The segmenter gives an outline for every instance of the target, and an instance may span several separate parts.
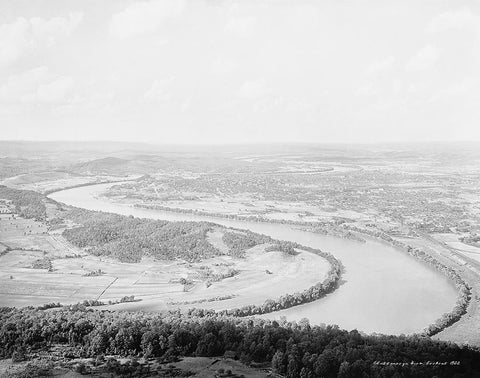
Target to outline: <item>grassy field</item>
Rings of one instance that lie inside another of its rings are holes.
[[[156,311],[171,308],[185,308],[198,307],[218,310],[236,308],[252,304],[261,304],[268,299],[275,299],[283,295],[303,291],[325,278],[329,268],[328,262],[314,253],[298,250],[296,256],[278,251],[265,252],[269,244],[258,245],[246,251],[245,256],[240,258],[227,255],[228,250],[222,239],[225,229],[218,227],[208,234],[208,240],[221,251],[222,255],[194,263],[188,263],[182,260],[160,261],[145,257],[140,263],[123,263],[110,258],[90,255],[68,243],[57,231],[49,232],[43,223],[16,217],[6,217],[0,220],[0,238],[3,248],[11,248],[0,256],[0,305],[17,307],[50,303],[74,304],[86,300],[99,300],[105,303],[117,301],[125,296],[134,296],[138,301],[105,306],[119,309]]]

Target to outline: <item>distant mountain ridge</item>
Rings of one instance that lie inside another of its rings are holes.
[[[137,168],[138,168],[138,163],[122,158],[108,156],[108,157],[96,159],[85,162],[77,163],[70,167],[70,171],[71,170],[77,173],[88,174],[126,174]]]

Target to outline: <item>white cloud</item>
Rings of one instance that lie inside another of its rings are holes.
[[[111,90],[104,92],[91,93],[90,100],[91,101],[95,103],[99,102],[102,103],[107,103],[111,101],[115,98],[115,92]]]
[[[230,19],[226,25],[225,30],[237,36],[246,38],[252,36],[254,32],[254,28],[255,20],[253,17],[236,17]]]
[[[30,47],[32,43],[31,41],[30,22],[23,18],[18,18],[15,22],[8,24],[4,24],[0,26],[0,66],[7,66],[13,63],[25,53]]]
[[[392,90],[394,94],[397,94],[401,93],[404,87],[404,85],[401,79],[397,78],[395,78],[392,83]]]
[[[408,82],[408,85],[406,86],[406,90],[408,94],[419,94],[424,92],[428,90],[428,86],[426,82],[420,81],[421,82],[416,81],[418,82]]]
[[[65,101],[67,97],[71,92],[73,88],[74,82],[73,78],[65,76],[62,76],[55,79],[48,83],[40,85],[37,90],[36,94],[33,98],[34,101],[48,103],[55,103]]]
[[[56,76],[49,73],[47,68],[43,66],[15,75],[11,75],[7,80],[6,84],[0,87],[0,102],[13,104],[18,103],[28,104],[41,103],[56,103],[68,101],[72,92],[74,81],[71,77],[65,76]]]
[[[231,73],[235,71],[239,66],[239,65],[236,61],[229,59],[221,58],[217,58],[213,60],[212,65],[212,69],[213,73],[221,75],[226,75]]]
[[[480,35],[480,15],[473,13],[469,8],[461,8],[463,9],[454,10],[442,13],[433,18],[430,22],[427,27],[427,32],[433,34],[453,29],[463,29],[465,28],[470,29]]]
[[[250,80],[243,83],[239,90],[238,95],[243,98],[248,99],[257,99],[266,96],[270,92],[267,86],[266,80],[262,78],[255,80]]]
[[[285,106],[285,99],[279,96],[275,96],[271,95],[273,96],[268,96],[261,98],[258,99],[253,105],[253,109],[255,112],[262,113],[266,113],[270,112],[275,111],[284,106]]]
[[[427,45],[418,51],[407,63],[405,68],[409,71],[417,71],[424,70],[430,67],[438,60],[440,53],[439,49],[435,46],[431,45]]]
[[[285,109],[286,112],[303,112],[310,111],[314,108],[313,107],[309,102],[304,99],[298,98],[291,98],[287,103]]]
[[[355,91],[355,95],[360,96],[372,96],[378,94],[379,92],[378,88],[371,82],[368,82],[361,86]]]
[[[168,19],[173,18],[181,14],[185,8],[185,4],[183,0],[152,0],[150,1],[135,2],[122,11],[114,15],[111,20],[109,30],[111,35],[120,38],[125,38],[146,33],[154,32]]]
[[[174,80],[174,76],[159,80],[155,80],[150,88],[146,91],[144,95],[144,99],[148,101],[155,101],[160,102],[169,101],[172,97],[171,91],[169,89],[170,85]]]
[[[103,114],[114,111],[119,105],[113,101],[116,97],[116,93],[110,90],[93,92],[94,88],[89,88],[88,92],[82,95],[74,94],[73,92],[69,94],[68,101],[57,103],[51,110],[53,115],[60,116],[78,116],[79,114],[83,115],[89,113]]]
[[[48,70],[46,66],[41,66],[16,75],[12,75],[7,79],[5,84],[0,87],[0,100],[3,102],[24,102],[26,94],[33,92],[42,83],[48,80]]]
[[[383,59],[373,61],[368,67],[367,70],[367,74],[374,74],[387,71],[393,68],[395,62],[395,58],[393,56],[389,56]]]
[[[451,101],[452,97],[457,97],[462,96],[469,93],[473,89],[478,87],[479,78],[470,78],[453,83],[447,87],[439,90],[431,96],[428,102],[447,101]]]
[[[72,13],[67,17],[55,17],[48,19],[37,17],[26,19],[22,17],[16,19],[14,22],[0,25],[0,67],[10,66],[19,59],[31,52],[43,47],[50,47],[54,45],[59,41],[69,36],[73,31],[81,22],[83,17],[83,13]]]
[[[38,17],[34,17],[30,19],[32,34],[38,40],[42,40],[49,46],[54,45],[58,39],[69,36],[73,31],[81,22],[83,18],[83,14],[78,12],[76,13],[71,13],[68,18],[62,17],[54,17],[50,19],[45,19]]]

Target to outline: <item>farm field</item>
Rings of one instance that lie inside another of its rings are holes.
[[[268,299],[275,299],[285,294],[303,291],[323,280],[329,268],[328,262],[321,257],[311,252],[299,250],[293,255],[278,251],[264,251],[270,244],[259,245],[249,249],[241,259],[229,256],[222,240],[224,229],[219,227],[208,235],[208,239],[221,251],[221,255],[194,263],[181,260],[161,261],[146,257],[139,263],[123,263],[108,257],[90,255],[68,243],[59,233],[48,233],[46,227],[40,222],[17,217],[1,219],[0,241],[11,249],[0,257],[0,303],[5,306],[16,306],[39,305],[50,303],[72,304],[89,300],[98,300],[105,303],[118,301],[125,296],[135,296],[136,302],[115,304],[115,309],[142,310],[156,311],[174,308],[185,308],[198,307],[219,310],[236,308],[253,304],[260,305]]]
[[[0,378],[62,377],[67,378],[188,378],[480,378],[480,3],[472,1],[403,1],[399,2],[284,0],[89,0],[0,0]]]
[[[150,369],[165,375],[189,371],[191,376],[208,377],[241,376],[266,377],[282,364],[282,356],[271,349],[263,351],[264,340],[292,331],[301,333],[299,343],[312,332],[348,339],[385,343],[414,340],[410,335],[422,332],[422,343],[436,340],[480,346],[478,330],[480,267],[476,258],[479,224],[476,171],[469,164],[454,167],[464,173],[459,179],[449,166],[438,166],[430,155],[385,157],[328,158],[305,152],[298,154],[267,154],[255,157],[225,157],[215,165],[208,157],[184,158],[149,155],[71,159],[60,171],[50,170],[18,174],[2,181],[9,186],[0,186],[0,301],[8,324],[3,335],[15,359],[27,354],[32,363],[48,363],[39,356],[9,344],[6,338],[15,327],[7,319],[56,318],[58,313],[80,335],[89,328],[89,352],[99,349],[118,356],[108,367],[118,373],[133,368],[141,375]],[[71,340],[87,340],[68,334],[48,337],[66,344],[49,346],[63,350],[54,364],[56,375],[76,376],[79,371],[95,371],[108,376],[107,364],[81,357],[85,352],[70,354]],[[268,332],[255,342],[229,344],[230,336],[241,323],[246,327],[242,332]],[[123,357],[131,355],[131,331],[144,354],[166,355],[164,362],[143,359],[136,351],[135,361]],[[252,362],[246,353],[234,354],[242,348],[250,348],[250,354],[267,353],[271,364],[247,366]],[[24,365],[3,360],[2,369],[13,373]],[[177,316],[182,325],[193,324],[188,334],[166,324],[178,324]],[[110,316],[118,320],[112,330]],[[179,352],[188,358],[176,359]],[[241,362],[227,358],[235,355]]]
[[[281,316],[286,316],[288,320],[298,321],[306,317],[314,324],[337,324],[348,329],[356,328],[365,332],[404,333],[416,332],[437,319],[439,315],[451,310],[456,300],[456,291],[451,282],[442,275],[395,248],[386,244],[340,234],[338,237],[323,233],[324,228],[314,232],[304,230],[299,226],[240,220],[135,207],[113,201],[100,194],[114,184],[105,184],[66,190],[52,194],[50,198],[78,207],[140,217],[173,221],[205,221],[218,223],[224,226],[245,229],[269,236],[278,240],[288,240],[332,253],[341,260],[345,268],[340,286],[333,295],[328,295],[320,300],[264,315],[262,317],[277,319]],[[402,315],[402,308],[415,309],[408,318]],[[352,317],[350,310],[353,304],[356,310],[356,316]],[[129,306],[141,305],[141,302],[122,305]],[[210,238],[211,242],[220,238]]]

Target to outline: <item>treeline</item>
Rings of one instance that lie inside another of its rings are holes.
[[[228,295],[218,296],[208,298],[204,298],[196,300],[186,301],[176,301],[168,302],[168,304],[173,305],[186,305],[203,303],[210,302],[215,302],[227,300],[234,298],[237,295],[229,294]]]
[[[224,233],[223,238],[224,243],[228,246],[231,255],[240,257],[243,256],[246,250],[260,244],[267,243],[274,243],[266,248],[266,252],[275,250],[290,254],[297,254],[296,248],[304,250],[321,256],[329,262],[330,268],[324,280],[301,292],[291,294],[287,294],[275,299],[269,299],[260,305],[247,305],[240,308],[224,310],[218,312],[219,314],[233,316],[241,317],[264,314],[285,309],[317,300],[332,292],[338,287],[338,283],[341,277],[343,267],[340,261],[330,254],[317,249],[306,247],[294,242],[275,240],[268,236],[251,232],[252,231],[228,231]]]
[[[76,223],[77,227],[64,230],[63,235],[70,242],[78,247],[87,249],[93,254],[99,256],[109,256],[124,262],[140,262],[143,256],[152,256],[158,259],[171,259],[181,258],[191,262],[197,261],[214,256],[220,253],[214,246],[209,243],[206,237],[207,232],[211,230],[211,225],[206,222],[171,222],[133,217],[78,209],[73,209],[62,216]]]
[[[159,358],[164,361],[173,360],[179,356],[233,356],[248,364],[270,363],[274,371],[288,378],[340,377],[472,377],[480,375],[480,352],[472,349],[419,336],[364,336],[355,330],[348,332],[335,326],[311,327],[307,321],[280,324],[276,321],[219,317],[208,311],[196,310],[186,314],[179,311],[161,314],[151,314],[84,310],[69,310],[41,311],[30,308],[19,309],[1,308],[0,313],[0,356],[5,359],[21,352],[27,356],[55,345],[65,346],[72,358],[95,358],[100,355],[113,355],[123,357]]]
[[[126,181],[124,180],[98,180],[100,181],[82,183],[80,184],[71,185],[59,188],[57,188],[46,190],[42,193],[46,196],[58,192],[71,189],[84,187],[88,186],[104,184],[117,183],[122,183]]]
[[[63,307],[71,311],[82,311],[89,307],[103,306],[110,305],[133,302],[138,302],[142,299],[135,299],[134,294],[129,296],[125,296],[117,300],[108,300],[108,302],[104,302],[96,299],[85,300],[81,302],[73,304],[64,305],[59,302],[53,302],[44,304],[36,307],[35,309],[40,310],[45,310],[55,308],[59,308]]]
[[[260,244],[267,243],[272,243],[272,245],[266,247],[265,251],[279,251],[293,255],[298,253],[295,249],[299,249],[316,254],[329,261],[330,268],[324,280],[301,292],[291,294],[287,294],[275,299],[269,299],[260,305],[247,305],[240,308],[224,310],[218,312],[219,314],[233,316],[242,317],[254,315],[258,315],[285,309],[317,300],[334,291],[337,287],[342,274],[343,267],[340,261],[330,254],[321,250],[301,245],[294,242],[273,239],[266,235],[254,233],[250,231],[246,231],[233,229],[224,233],[223,238],[224,243],[229,247],[230,254],[236,256],[243,256],[246,250]]]
[[[15,208],[15,213],[25,218],[32,218],[41,221],[46,219],[46,207],[44,201],[45,197],[41,194],[37,192],[29,190],[20,190],[7,187],[3,185],[0,185],[0,198],[10,200]]]
[[[224,243],[228,246],[230,255],[236,257],[244,257],[245,251],[259,244],[271,242],[273,239],[267,236],[251,232],[251,231],[244,230],[236,232],[228,231],[224,232],[222,239]]]
[[[53,271],[53,267],[51,258],[45,257],[44,258],[35,260],[31,265],[32,269],[46,269],[49,271]]]
[[[475,234],[471,234],[468,236],[464,236],[459,238],[459,242],[460,241],[465,244],[473,246],[477,248],[480,248],[480,235]]]
[[[278,251],[291,255],[297,255],[298,253],[293,246],[291,242],[282,241],[278,241],[272,245],[265,248],[265,252]]]
[[[278,218],[270,218],[260,214],[252,215],[242,215],[227,213],[220,213],[188,208],[178,208],[156,204],[143,204],[135,204],[134,207],[155,210],[165,211],[183,214],[192,214],[198,216],[202,216],[218,218],[230,219],[249,222],[268,223],[292,225],[297,226],[308,227],[312,229],[317,229],[313,232],[323,233],[319,227],[319,221],[304,221]],[[364,240],[355,235],[342,232],[342,230],[335,230],[330,222],[322,222],[321,224],[328,227],[324,229],[329,234],[343,238],[364,242]],[[347,221],[354,222],[351,219],[339,217],[334,217],[336,218],[333,222],[333,226],[338,226]]]
[[[330,268],[325,279],[302,292],[298,292],[293,294],[286,294],[276,299],[269,299],[260,305],[247,305],[240,308],[219,311],[217,314],[241,317],[264,314],[285,309],[317,300],[332,292],[338,287],[338,283],[341,277],[343,268],[342,263],[332,255],[326,252],[316,249],[299,245],[299,244],[286,241],[279,241],[277,246],[288,251],[298,248],[321,256],[329,262]]]
[[[205,284],[209,288],[214,282],[218,282],[228,278],[230,278],[240,274],[240,271],[235,269],[231,268],[226,271],[220,272],[214,272],[211,268],[207,267],[205,268],[207,269],[202,269],[200,272],[201,277],[205,279],[206,279]]]
[[[124,262],[140,262],[143,256],[152,256],[158,259],[166,259],[170,260],[179,258],[192,262],[218,255],[221,252],[208,242],[206,233],[212,230],[212,224],[205,222],[172,222],[140,218],[109,213],[74,208],[60,213],[58,219],[54,218],[54,223],[58,224],[60,218],[63,223],[72,222],[78,226],[65,229],[63,235],[69,242],[98,256],[109,256]],[[246,250],[259,244],[268,243],[274,243],[274,248],[279,249],[287,253],[295,253],[295,248],[301,248],[320,255],[329,261],[330,269],[327,278],[306,290],[300,293],[288,294],[276,299],[267,301],[263,304],[246,306],[239,309],[229,310],[232,315],[243,316],[266,313],[287,308],[316,300],[333,291],[336,287],[341,275],[341,263],[331,255],[315,249],[304,247],[298,244],[285,241],[277,241],[268,236],[247,231],[234,230],[224,232],[223,240],[228,247],[230,255],[239,257],[243,256]],[[231,277],[239,272],[231,270],[224,276],[216,277],[220,279]],[[213,277],[206,282],[208,286],[217,278]]]

